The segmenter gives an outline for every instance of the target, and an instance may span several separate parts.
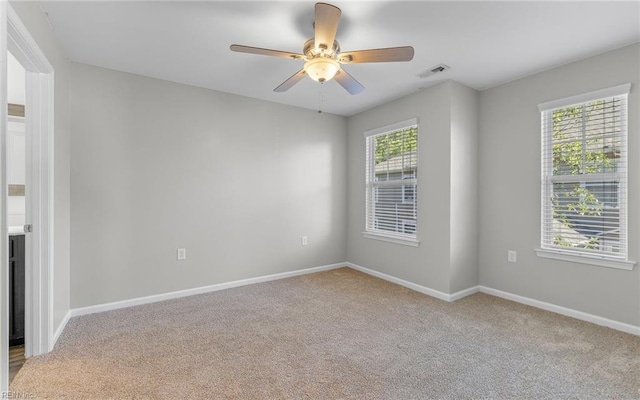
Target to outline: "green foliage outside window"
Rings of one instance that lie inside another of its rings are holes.
[[[610,153],[606,152],[604,132],[607,128],[611,128],[612,121],[608,121],[601,116],[605,105],[604,99],[583,106],[569,107],[553,111],[553,175],[573,175],[598,173],[611,171],[614,166],[610,158]],[[592,130],[583,137],[582,133],[588,129]],[[596,124],[602,124],[599,130]],[[580,133],[581,137],[575,137]]]
[[[568,176],[566,182],[554,184],[552,201],[553,207],[553,218],[569,228],[577,228],[573,226],[577,219],[581,224],[590,226],[600,223],[604,218],[596,219],[603,214],[604,204],[601,198],[603,192],[594,193],[586,182],[579,179],[571,179],[572,176],[607,173],[616,171],[617,143],[609,134],[619,128],[619,122],[612,118],[605,108],[614,106],[611,101],[599,100],[587,104],[564,108],[553,111],[553,176]],[[599,237],[592,236],[580,244],[581,248],[599,249]],[[554,244],[562,246],[576,246],[575,242],[568,240],[569,236],[561,234],[554,237]]]
[[[417,127],[410,127],[405,129],[399,130],[388,134],[376,136],[375,139],[375,162],[377,166],[380,163],[388,160],[393,157],[405,154],[415,153],[417,146]]]

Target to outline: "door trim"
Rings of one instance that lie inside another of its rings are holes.
[[[26,223],[34,226],[33,232],[26,235],[27,252],[25,256],[26,282],[25,311],[25,353],[26,357],[48,353],[54,345],[53,309],[54,233],[54,98],[54,69],[14,10],[8,2],[0,2],[0,38],[1,82],[0,116],[2,120],[0,127],[0,155],[2,166],[6,167],[7,114],[6,88],[7,84],[6,59],[8,50],[26,69],[26,116],[25,121],[27,133],[26,154],[27,167],[26,182]],[[8,259],[6,248],[7,240],[3,240],[0,249],[2,256],[1,290],[0,325],[2,339],[0,343],[0,392],[6,392],[8,388],[8,342],[5,343],[8,332],[8,306],[6,270]],[[7,238],[7,183],[6,168],[3,168],[1,187],[2,237]]]
[[[7,16],[8,3],[1,0],[0,5],[0,184],[0,230],[2,239],[0,243],[0,358],[0,393],[5,394],[8,389],[8,359],[9,347],[8,334],[9,330],[8,317],[9,312],[8,307],[9,302],[8,291],[8,225],[7,205],[8,197],[7,154],[8,110],[6,105],[7,91]]]
[[[26,196],[26,223],[34,226],[33,232],[26,235],[26,248],[30,249],[25,257],[26,283],[25,353],[27,357],[46,353],[51,350],[53,333],[53,286],[53,137],[54,133],[53,108],[53,93],[54,75],[53,68],[12,7],[8,5],[7,48],[26,70],[26,111],[25,119],[27,135],[26,142],[27,153]]]

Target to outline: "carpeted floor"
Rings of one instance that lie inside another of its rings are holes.
[[[479,293],[449,304],[347,268],[335,270],[76,318],[70,321],[52,353],[27,360],[11,385],[12,392],[32,394],[33,398],[120,399],[477,399],[525,398],[530,399],[640,399],[640,337],[630,335]]]

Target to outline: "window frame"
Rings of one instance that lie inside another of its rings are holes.
[[[541,115],[541,205],[540,248],[534,250],[539,257],[599,266],[629,270],[633,269],[635,262],[629,260],[628,215],[628,165],[627,161],[628,145],[628,111],[627,96],[630,90],[630,83],[544,103],[537,105]],[[611,173],[597,173],[576,175],[575,177],[568,175],[554,176],[553,171],[553,158],[545,155],[553,152],[553,118],[547,115],[556,110],[573,106],[586,105],[595,101],[610,99],[616,97],[622,99],[622,119],[620,136],[621,144],[622,170]],[[599,183],[618,182],[619,210],[619,229],[621,240],[621,255],[615,255],[603,252],[582,250],[574,247],[566,247],[550,244],[548,239],[553,231],[553,208],[551,197],[553,189],[549,187],[555,183],[578,184]]]
[[[418,180],[417,176],[418,160],[417,154],[418,150],[417,144],[415,157],[416,163],[411,179],[405,179],[405,172],[401,171],[401,179],[381,181],[375,181],[375,147],[369,144],[370,138],[395,132],[414,127],[418,128],[418,121],[416,117],[408,120],[402,121],[364,132],[365,142],[365,161],[365,228],[362,234],[366,238],[385,241],[393,243],[417,247],[420,242],[418,238],[417,203],[417,196]],[[408,221],[404,215],[396,215],[402,227],[401,231],[396,232],[375,228],[378,219],[370,206],[374,206],[379,194],[375,188],[386,188],[397,188],[401,192],[400,204],[406,205],[413,204],[415,219],[412,223],[415,227],[414,233],[404,233]],[[405,196],[405,189],[407,185],[415,186],[414,201],[407,203]]]

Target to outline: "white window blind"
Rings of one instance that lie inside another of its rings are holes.
[[[417,187],[418,183],[417,166],[418,127],[416,118],[369,131],[365,133],[366,147],[366,232],[391,238],[415,240],[417,236]]]
[[[542,219],[541,248],[590,257],[626,260],[628,256],[627,229],[627,96],[630,85],[623,85],[617,87],[540,105],[542,124]]]

